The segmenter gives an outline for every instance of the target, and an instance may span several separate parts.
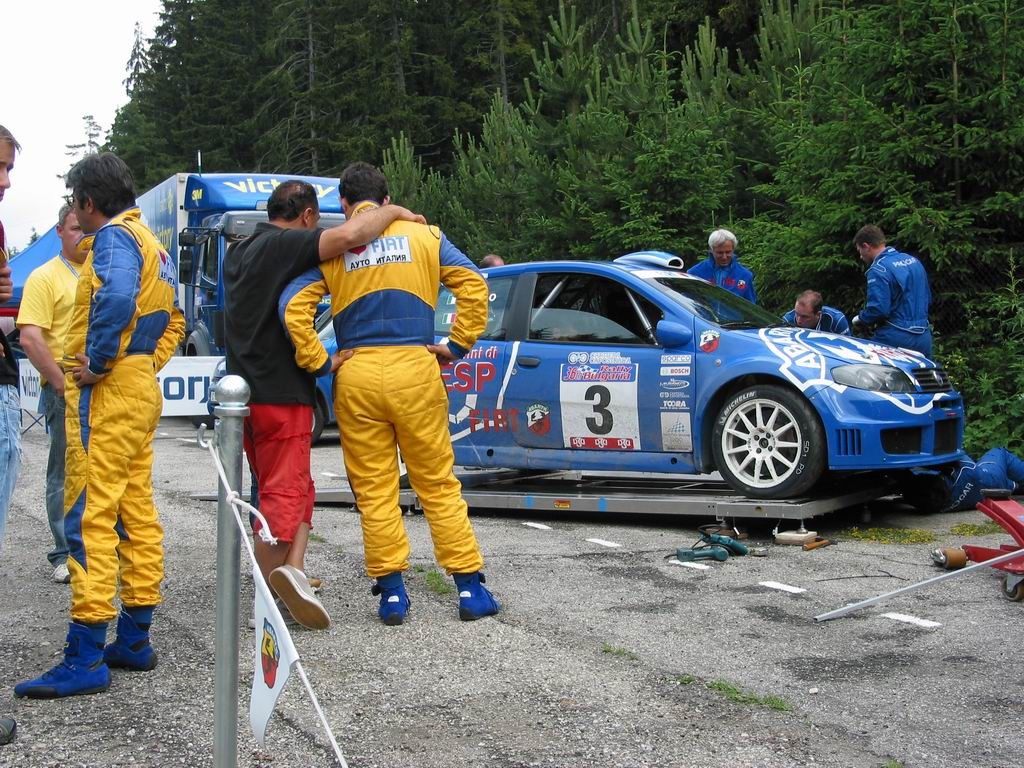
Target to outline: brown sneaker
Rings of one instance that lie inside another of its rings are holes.
[[[297,622],[310,629],[326,629],[330,624],[330,617],[315,595],[305,574],[293,566],[285,565],[273,570],[270,575],[270,584]]]

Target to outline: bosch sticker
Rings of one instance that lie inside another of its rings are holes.
[[[690,376],[690,366],[662,366],[660,369],[660,375],[672,377],[677,376]]]

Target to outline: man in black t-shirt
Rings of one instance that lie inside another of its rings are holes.
[[[260,491],[260,510],[278,543],[270,545],[255,536],[254,551],[262,573],[293,616],[301,625],[319,630],[329,626],[330,617],[315,596],[304,572],[304,556],[311,524],[315,490],[310,471],[310,448],[316,377],[296,366],[293,348],[277,315],[278,300],[285,287],[302,273],[355,247],[372,241],[397,219],[425,221],[399,206],[383,206],[369,222],[362,216],[330,229],[319,230],[319,206],[315,189],[306,182],[294,180],[279,184],[267,202],[269,223],[260,223],[252,236],[230,248],[224,260],[227,373],[241,375],[251,388],[250,415],[245,419],[244,448]],[[316,375],[336,370],[344,357],[338,352]]]

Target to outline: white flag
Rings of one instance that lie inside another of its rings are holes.
[[[293,666],[300,660],[285,622],[258,567],[253,567],[253,579],[255,586],[255,633],[256,659],[250,705],[250,722],[255,737],[260,745],[264,744],[266,728],[279,696],[287,682]]]

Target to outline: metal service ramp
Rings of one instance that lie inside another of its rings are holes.
[[[533,473],[506,470],[457,471],[463,486],[463,495],[470,508],[682,515],[720,518],[754,518],[803,520],[867,502],[891,493],[891,486],[883,479],[872,477],[870,482],[854,479],[842,485],[824,488],[813,496],[792,500],[755,500],[743,497],[713,476],[687,476],[644,473],[622,473],[553,472]],[[317,489],[317,503],[354,504],[354,497],[346,482],[343,487]],[[403,485],[400,502],[404,508],[420,508],[415,493]]]

